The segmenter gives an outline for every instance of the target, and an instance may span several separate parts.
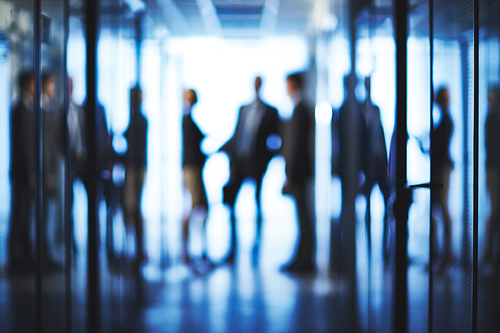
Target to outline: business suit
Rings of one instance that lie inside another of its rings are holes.
[[[296,270],[303,271],[314,270],[314,266],[315,248],[316,244],[315,239],[314,207],[313,193],[314,157],[314,135],[315,135],[313,114],[310,107],[301,99],[294,108],[293,115],[289,122],[284,125],[283,136],[284,137],[282,150],[286,163],[285,171],[287,179],[284,189],[284,193],[290,194],[295,198],[297,207],[299,227],[299,239],[296,254],[290,265],[286,266],[284,270]]]
[[[35,139],[34,135],[35,131],[34,114],[32,107],[32,98],[26,97],[11,111],[10,123],[11,121],[11,160],[10,173],[12,198],[11,203],[12,207],[11,209],[10,228],[8,244],[9,250],[9,263],[12,268],[28,268],[32,262],[32,246],[30,240],[29,223],[30,219],[31,203],[34,195],[35,163]]]
[[[230,206],[231,212],[231,224],[232,230],[231,235],[232,249],[228,261],[234,260],[234,253],[236,245],[236,235],[234,209],[235,199],[243,181],[249,177],[254,179],[256,183],[257,215],[257,230],[255,243],[253,251],[254,256],[257,254],[260,240],[262,220],[259,200],[261,191],[262,179],[269,162],[276,152],[267,145],[269,136],[278,132],[278,126],[279,120],[277,110],[273,107],[266,104],[259,99],[258,97],[254,103],[241,107],[239,111],[238,121],[234,135],[221,149],[227,153],[230,157],[230,168],[231,172],[230,179],[227,185],[223,187],[224,202]]]

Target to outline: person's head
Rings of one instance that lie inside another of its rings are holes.
[[[29,94],[34,97],[35,86],[34,81],[34,74],[32,70],[23,70],[19,75],[18,81],[19,87],[19,89],[22,95],[25,94]]]
[[[294,73],[287,76],[286,81],[288,94],[293,97],[294,96],[300,95],[302,88],[303,82],[302,75],[299,73]]]
[[[197,95],[195,91],[196,90],[190,89],[186,90],[185,89],[183,96],[184,101],[187,101],[191,107],[197,103]]]
[[[50,98],[54,98],[56,91],[56,79],[55,75],[51,72],[47,71],[42,73],[42,93],[46,95]]]
[[[448,110],[449,98],[449,92],[447,87],[442,87],[437,91],[436,96],[436,102],[441,108],[444,112],[447,112]]]
[[[495,86],[489,88],[488,92],[488,96],[489,110],[498,112],[500,111],[499,104],[500,92],[500,88]]]
[[[130,89],[130,106],[132,115],[135,111],[140,111],[140,106],[142,102],[142,92],[141,88],[137,85]]]
[[[254,84],[255,91],[257,96],[259,96],[260,89],[262,84],[262,78],[259,76],[258,75],[255,79]]]

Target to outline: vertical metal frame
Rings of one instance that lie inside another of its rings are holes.
[[[434,242],[433,243],[434,235],[434,229],[432,225],[432,203],[434,202],[433,198],[437,195],[435,186],[430,186],[430,199],[429,224],[429,265],[428,288],[428,332],[432,333],[433,329],[433,312],[434,290],[433,286],[434,280],[433,264]],[[432,134],[434,130],[433,114],[434,94],[433,74],[434,58],[434,0],[428,0],[429,16],[429,59],[430,97],[429,103],[430,111],[429,121],[430,123],[430,133],[429,137],[430,141],[430,148],[433,144],[432,139]],[[433,169],[432,156],[430,156],[431,160],[430,165],[430,184],[435,184],[434,174]]]
[[[64,36],[65,40],[63,53],[64,53],[64,105],[64,140],[65,144],[64,159],[64,187],[63,210],[63,221],[65,257],[64,262],[64,273],[65,279],[64,283],[65,293],[65,332],[72,332],[72,268],[73,232],[72,209],[72,186],[71,163],[71,146],[68,123],[70,100],[68,83],[67,60],[68,53],[67,50],[69,34],[69,29],[70,7],[69,0],[63,0],[64,12],[63,16],[64,24]]]
[[[42,314],[42,282],[43,240],[43,167],[42,119],[41,100],[41,0],[34,0],[33,23],[33,47],[34,79],[35,87],[33,104],[35,121],[35,172],[36,174],[35,199],[35,267],[35,331],[42,332],[43,323]]]
[[[97,206],[97,194],[96,181],[98,176],[97,171],[96,136],[97,85],[97,49],[99,22],[99,0],[87,0],[85,11],[86,37],[86,55],[87,65],[86,69],[87,79],[87,98],[86,105],[88,140],[88,167],[89,179],[87,187],[88,197],[88,222],[87,267],[87,328],[88,332],[101,332],[100,282],[99,269],[99,228]]]
[[[396,159],[397,166],[396,169],[396,200],[394,206],[394,214],[396,219],[395,256],[394,297],[394,301],[393,332],[407,332],[408,301],[407,264],[408,257],[407,254],[407,242],[408,228],[407,224],[408,216],[408,211],[411,200],[410,191],[407,187],[407,141],[408,137],[407,130],[407,49],[408,27],[408,0],[394,0],[395,20],[396,52]]]
[[[472,260],[473,264],[472,314],[472,332],[477,332],[478,290],[478,211],[479,207],[478,198],[478,192],[479,158],[479,0],[474,0],[473,3],[474,16],[473,23],[473,36],[474,77],[473,81],[474,103],[473,125],[474,129],[473,140],[474,153],[473,170],[473,193],[474,197],[473,202],[473,256]]]

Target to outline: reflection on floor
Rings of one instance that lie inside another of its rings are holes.
[[[243,201],[238,218],[239,254],[235,267],[221,265],[205,274],[199,274],[178,261],[178,243],[168,243],[170,263],[162,269],[158,256],[152,258],[139,279],[125,265],[108,267],[105,254],[101,250],[101,308],[103,332],[349,332],[351,285],[345,277],[335,272],[329,272],[326,265],[329,242],[329,226],[318,224],[318,272],[313,275],[293,275],[281,273],[278,268],[291,257],[297,231],[292,200],[281,196],[271,209],[264,207],[265,215],[262,250],[258,267],[252,265],[250,252],[254,235],[254,213],[250,207],[254,189],[247,183],[240,194]],[[372,210],[372,252],[368,252],[363,218],[364,214],[363,199],[357,201],[356,250],[356,286],[357,330],[363,332],[391,332],[393,295],[392,266],[383,264],[381,246],[383,212]],[[469,332],[471,320],[471,294],[470,267],[458,259],[446,273],[434,277],[434,332]],[[8,274],[5,266],[5,247],[7,217],[0,220],[0,332],[21,332],[34,331],[35,305],[35,284],[33,273]],[[409,332],[428,332],[428,271],[425,258],[428,246],[426,238],[414,232],[410,236],[412,262],[408,269],[409,295]],[[478,304],[479,332],[496,332],[500,324],[500,287],[498,283],[499,269],[486,270],[480,267]],[[43,323],[45,332],[63,332],[68,314],[65,309],[64,277],[62,273],[48,272],[43,275]],[[79,250],[72,272],[72,332],[86,332],[86,262],[85,237],[80,234],[76,236]],[[211,208],[209,225],[210,255],[218,263],[227,251],[227,230],[227,209],[221,205],[215,205]],[[372,205],[379,206],[381,198],[379,193],[373,196]],[[176,239],[176,228],[171,228],[169,239]],[[288,228],[288,232],[283,234],[283,228]]]

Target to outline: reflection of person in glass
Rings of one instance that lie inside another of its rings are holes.
[[[42,124],[43,146],[43,167],[44,189],[43,210],[44,216],[43,220],[44,234],[43,257],[43,267],[49,269],[62,269],[62,265],[55,260],[52,255],[52,245],[49,241],[48,228],[50,216],[49,213],[50,202],[54,201],[58,207],[60,195],[60,173],[60,165],[62,156],[60,143],[62,140],[59,123],[58,109],[55,104],[56,84],[56,78],[54,74],[50,72],[44,72],[42,75]],[[61,208],[57,207],[55,213],[56,227],[62,222]]]
[[[485,124],[485,137],[486,159],[486,183],[489,195],[490,203],[490,214],[487,220],[485,236],[486,238],[484,255],[483,259],[485,263],[491,263],[493,259],[493,245],[495,233],[498,228],[498,224],[500,220],[500,132],[500,89],[497,87],[491,87],[488,93],[488,113]]]
[[[206,193],[202,177],[202,171],[206,158],[200,147],[201,143],[205,136],[200,130],[192,118],[192,108],[197,102],[197,96],[195,91],[191,89],[184,91],[184,114],[182,123],[183,135],[183,160],[182,162],[185,187],[190,191],[192,201],[191,212],[183,222],[182,231],[182,239],[183,243],[182,250],[182,258],[185,263],[189,264],[191,262],[188,250],[188,245],[190,221],[196,218],[203,223],[203,240],[202,257],[206,260],[206,238],[205,225],[208,206]]]
[[[224,202],[230,206],[231,214],[231,249],[226,261],[230,264],[234,263],[236,247],[236,225],[234,207],[236,196],[244,180],[248,177],[253,179],[256,183],[257,221],[256,237],[252,253],[254,262],[257,258],[261,235],[262,218],[261,214],[260,203],[262,179],[269,162],[274,155],[275,151],[268,146],[268,140],[270,136],[277,133],[279,120],[277,112],[275,108],[264,103],[260,97],[260,90],[262,83],[262,79],[258,76],[254,82],[256,96],[255,100],[251,104],[241,107],[239,113],[238,122],[233,137],[220,149],[229,155],[230,159],[230,179],[227,185],[223,187]]]
[[[286,163],[286,182],[283,189],[283,193],[292,195],[296,201],[299,226],[299,237],[296,253],[290,263],[282,267],[282,271],[297,272],[310,272],[315,270],[315,231],[313,207],[311,200],[314,196],[313,184],[314,166],[312,157],[314,148],[312,144],[314,136],[314,124],[313,113],[310,106],[305,102],[303,94],[303,81],[301,73],[290,74],[286,79],[287,91],[295,106],[291,120],[286,124],[282,148]]]
[[[143,219],[141,211],[141,199],[147,158],[146,154],[147,148],[147,130],[148,126],[147,121],[141,112],[142,92],[138,85],[130,90],[130,121],[129,126],[125,133],[125,137],[128,143],[128,149],[124,157],[126,168],[124,190],[124,202],[123,204],[124,218],[127,228],[135,227],[137,268],[147,259],[144,246],[144,232]]]
[[[448,191],[451,171],[453,167],[453,163],[451,159],[449,149],[451,136],[453,129],[453,124],[449,112],[449,93],[448,88],[444,87],[438,90],[435,100],[441,111],[441,119],[438,125],[435,126],[431,134],[431,145],[430,150],[432,175],[431,176],[432,182],[443,185],[442,189],[436,189],[431,191],[431,197],[432,207],[438,206],[441,210],[444,224],[444,255],[440,269],[444,269],[450,265],[453,259],[452,243],[451,236],[452,223],[448,207]],[[436,231],[437,227],[437,222],[432,214],[432,227]],[[433,241],[437,250],[437,238],[430,241]],[[433,234],[437,237],[437,232]]]
[[[28,70],[20,73],[19,78],[19,98],[16,107],[12,110],[10,119],[11,125],[10,131],[11,137],[11,163],[10,167],[11,189],[12,194],[11,206],[10,229],[8,242],[9,256],[9,269],[14,270],[23,270],[30,269],[33,263],[32,254],[32,249],[30,239],[30,219],[31,203],[35,189],[35,140],[34,136],[35,130],[33,106],[34,93],[35,89],[34,79],[34,75],[32,71]]]
[[[384,133],[380,117],[380,111],[379,107],[373,104],[371,100],[371,91],[370,77],[365,78],[365,85],[367,93],[367,97],[361,108],[366,124],[367,134],[367,165],[365,168],[365,176],[364,193],[368,201],[373,188],[377,183],[382,193],[386,209],[385,210],[383,226],[383,250],[384,260],[388,262],[387,239],[388,241],[387,211],[387,205],[390,195],[390,191],[388,181],[388,159]],[[367,223],[367,230],[370,234],[370,225]],[[367,209],[367,222],[369,221],[368,215],[370,213]]]

